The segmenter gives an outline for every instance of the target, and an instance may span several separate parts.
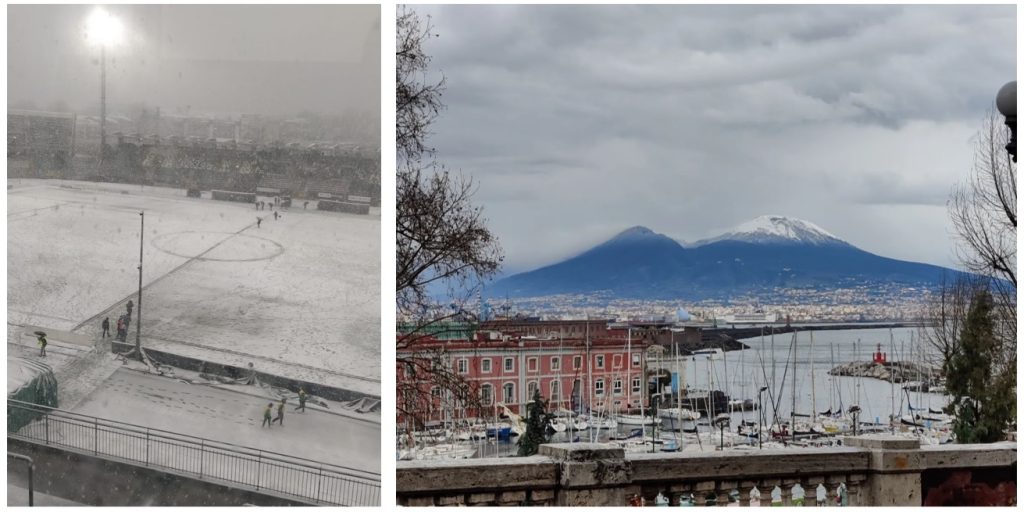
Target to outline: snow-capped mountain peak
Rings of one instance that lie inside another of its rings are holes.
[[[808,221],[777,215],[764,215],[739,225],[732,230],[720,236],[698,242],[694,245],[704,245],[714,242],[725,240],[730,240],[754,243],[802,243],[815,245],[832,244],[846,244],[846,242],[820,227]]]

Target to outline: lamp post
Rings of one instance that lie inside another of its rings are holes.
[[[1011,129],[1011,140],[1006,146],[1008,153],[1012,156],[1013,162],[1017,162],[1016,149],[1016,81],[1011,81],[1001,87],[997,94],[996,102],[997,108],[1001,114],[1005,117],[1005,124]]]
[[[768,390],[767,386],[759,388],[758,399],[759,420],[758,429],[758,446],[760,450],[762,448],[764,417],[762,397],[763,393]]]
[[[119,20],[103,9],[96,9],[87,20],[87,38],[91,43],[100,45],[100,94],[101,104],[100,135],[101,139],[100,156],[101,164],[105,159],[106,133],[106,48],[121,41],[122,26]]]
[[[142,290],[143,254],[144,222],[144,212],[140,212],[140,259],[138,268],[139,272],[138,297],[138,305],[136,323],[137,327],[136,338],[136,346],[135,350],[140,361],[144,360],[141,349],[141,323],[142,301]]]
[[[720,428],[720,451],[724,450],[724,429],[728,427],[730,423],[730,417],[728,413],[722,413],[717,415],[713,423]]]

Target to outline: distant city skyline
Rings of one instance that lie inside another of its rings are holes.
[[[631,226],[642,225],[686,243],[713,237],[758,216],[774,214],[807,220],[862,249],[887,257],[955,267],[953,230],[945,207],[951,189],[965,179],[974,159],[972,141],[1001,86],[1016,77],[1016,6],[415,6],[416,12],[429,16],[438,36],[427,44],[433,68],[446,76],[445,109],[435,123],[430,141],[442,163],[474,178],[479,187],[475,197],[507,254],[504,274],[532,269],[573,256]]]

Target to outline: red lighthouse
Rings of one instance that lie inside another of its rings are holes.
[[[877,346],[876,352],[873,355],[873,363],[884,364],[886,361],[886,354],[881,351],[881,345],[880,342]]]

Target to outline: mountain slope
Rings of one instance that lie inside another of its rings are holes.
[[[955,272],[941,267],[886,258],[859,249],[810,222],[778,216],[764,216],[739,226],[726,234],[699,242],[686,249],[676,241],[643,227],[633,227],[579,255],[556,264],[504,278],[487,287],[486,295],[522,297],[564,294],[582,294],[605,291],[618,298],[677,299],[725,298],[736,294],[768,291],[778,288],[806,288],[819,290],[896,284],[931,287],[941,282],[943,275]]]
[[[587,293],[604,290],[633,296],[652,286],[663,287],[677,280],[691,264],[685,250],[675,240],[642,227],[638,226],[626,230],[607,241],[579,255],[559,263],[528,272],[513,275],[500,280],[488,288],[488,295],[532,296],[568,293]]]

